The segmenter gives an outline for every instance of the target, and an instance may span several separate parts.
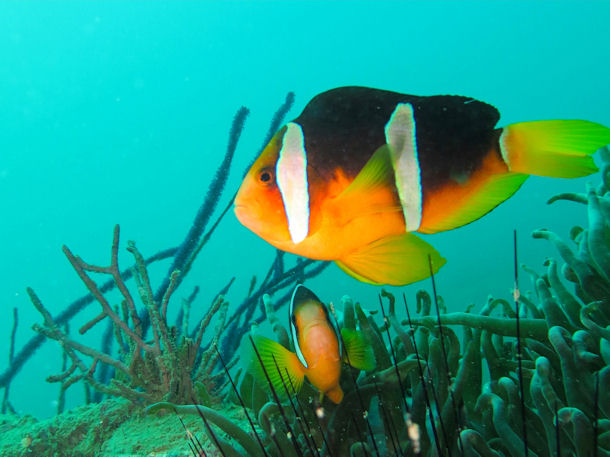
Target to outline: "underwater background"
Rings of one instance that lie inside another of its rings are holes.
[[[297,96],[288,120],[296,116],[314,94],[342,85],[361,85],[418,95],[451,94],[467,95],[491,103],[501,111],[501,125],[520,121],[561,118],[585,119],[610,126],[610,50],[608,38],[609,1],[446,1],[349,1],[96,2],[28,1],[0,3],[0,241],[0,348],[8,348],[14,307],[20,311],[16,342],[18,349],[34,335],[31,325],[42,320],[24,292],[31,285],[54,315],[87,291],[60,250],[64,243],[91,263],[107,264],[114,223],[121,225],[121,257],[130,262],[125,252],[126,240],[134,240],[145,256],[182,242],[225,151],[232,118],[242,104],[250,109],[219,210],[225,206],[239,185],[246,167],[258,155],[272,116],[290,90]],[[471,302],[481,307],[489,294],[509,299],[513,282],[513,229],[519,233],[519,261],[538,269],[550,251],[547,243],[530,238],[531,230],[548,226],[562,236],[585,219],[586,208],[562,203],[546,206],[546,199],[559,192],[580,191],[597,176],[574,180],[531,177],[519,192],[487,216],[463,228],[425,238],[448,260],[435,279],[449,311],[463,311]],[[201,288],[199,306],[205,307],[233,275],[237,278],[226,299],[244,296],[253,274],[264,275],[276,250],[240,225],[230,212],[207,244],[177,294],[187,296],[196,284]],[[61,351],[56,342],[46,342],[12,382],[10,401],[18,413],[47,418],[56,413],[57,386],[44,382],[47,375],[61,371]],[[323,300],[337,302],[347,293],[374,310],[380,288],[357,282],[333,265],[306,284]],[[67,408],[83,404],[82,388],[68,391]],[[151,266],[153,284],[161,280],[167,271],[168,261]],[[411,298],[417,289],[430,287],[428,280],[401,289]],[[78,320],[84,322],[100,311],[94,304]],[[78,338],[83,341],[99,341],[101,329]],[[9,358],[0,352],[0,371],[6,369]]]

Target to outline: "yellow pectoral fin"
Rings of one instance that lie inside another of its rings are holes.
[[[344,345],[344,361],[353,367],[361,370],[370,371],[374,369],[376,365],[374,354],[372,348],[362,333],[352,329],[343,328],[341,330],[341,334]]]
[[[252,340],[251,342],[247,334],[242,340],[240,347],[240,361],[245,370],[251,373],[261,386],[269,386],[267,376],[278,395],[286,396],[286,391],[292,395],[293,390],[297,392],[301,389],[303,382],[305,369],[299,361],[296,355],[277,342],[259,335],[252,335]],[[262,366],[253,346],[252,341],[253,341],[262,361]]]
[[[366,215],[389,212],[398,212],[402,211],[395,189],[393,170],[388,145],[379,148],[371,157],[356,177],[334,200],[334,206],[342,216],[340,220],[350,220],[356,217],[361,217]]]
[[[371,157],[349,186],[345,189],[340,197],[349,197],[350,193],[354,193],[359,195],[375,189],[380,186],[386,186],[393,181],[393,170],[389,147],[386,145],[379,148]]]
[[[446,261],[433,247],[412,233],[385,237],[359,249],[336,261],[337,265],[344,271],[360,281],[379,285],[383,284],[392,285],[405,285],[430,277],[429,257],[432,264],[432,269],[435,274]]]

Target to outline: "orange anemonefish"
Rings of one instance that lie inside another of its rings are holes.
[[[403,285],[429,277],[429,256],[436,272],[445,262],[438,252],[414,233],[430,234],[460,227],[482,217],[513,194],[530,175],[569,178],[585,176],[597,171],[591,155],[610,142],[610,129],[596,123],[579,120],[557,120],[517,123],[496,129],[499,113],[492,105],[463,96],[416,96],[362,87],[341,87],[319,94],[310,101],[299,116],[277,132],[248,172],[235,199],[235,213],[242,224],[279,249],[314,259],[333,260],[346,272],[361,281],[377,284]]]
[[[291,335],[296,354],[274,341],[259,335],[253,335],[252,338],[264,366],[264,372],[249,338],[245,337],[242,341],[240,349],[240,359],[243,366],[263,385],[267,385],[266,372],[275,391],[281,394],[292,390],[292,386],[298,392],[302,386],[304,377],[308,378],[309,382],[320,391],[320,402],[325,394],[335,403],[340,403],[343,397],[343,392],[339,383],[342,361],[347,362],[355,368],[369,371],[375,368],[375,361],[372,349],[362,334],[354,330],[344,328],[339,331],[335,320],[326,307],[313,292],[301,285],[297,285],[293,293],[290,305],[290,319]]]

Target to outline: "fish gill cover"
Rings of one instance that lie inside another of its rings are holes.
[[[361,85],[420,95],[465,94],[500,107],[503,125],[526,119],[581,118],[609,125],[607,85],[608,60],[605,32],[609,6],[603,2],[401,2],[245,2],[65,3],[32,1],[0,4],[0,49],[3,55],[0,154],[0,234],[3,240],[0,331],[7,354],[0,368],[3,413],[0,417],[1,455],[468,455],[606,455],[608,451],[608,366],[608,173],[573,182],[536,178],[485,219],[433,239],[449,263],[435,276],[437,295],[428,282],[387,290],[357,283],[335,268],[277,252],[246,232],[227,210],[245,171],[282,123],[296,115],[315,94],[337,86]],[[340,326],[362,330],[373,345],[377,367],[372,372],[342,370],[341,385],[346,395],[338,405],[318,401],[318,392],[306,382],[297,396],[289,382],[274,393],[241,367],[235,350],[250,327],[290,348],[286,305],[296,282],[303,282],[327,304],[332,301]],[[519,326],[513,299],[513,230],[517,228],[519,262],[531,267],[519,270]],[[576,203],[543,204],[551,195],[560,194]]]

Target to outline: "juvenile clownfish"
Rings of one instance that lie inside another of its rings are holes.
[[[251,336],[257,351],[247,336],[242,340],[240,348],[240,360],[245,369],[253,375],[263,386],[268,384],[267,375],[276,392],[281,394],[294,389],[298,392],[303,385],[304,377],[320,392],[320,402],[325,395],[336,404],[340,403],[344,395],[339,382],[343,360],[358,369],[369,371],[375,368],[375,361],[372,349],[361,333],[350,329],[339,330],[334,317],[330,315],[326,307],[313,292],[299,284],[293,293],[290,305],[290,319],[291,335],[296,354],[275,341],[259,335]],[[256,350],[260,356],[264,369],[262,368]]]
[[[585,176],[597,171],[591,155],[610,142],[610,129],[596,123],[579,120],[557,120],[517,123],[496,129],[499,113],[492,105],[463,96],[415,96],[362,87],[341,87],[319,94],[310,101],[299,116],[277,132],[248,172],[235,199],[235,212],[240,222],[269,243],[282,250],[313,259],[334,260],[345,272],[362,281],[375,284],[405,285],[430,276],[429,257],[435,272],[446,262],[434,248],[414,233],[431,234],[460,227],[481,218],[517,191],[529,175],[568,178]]]

